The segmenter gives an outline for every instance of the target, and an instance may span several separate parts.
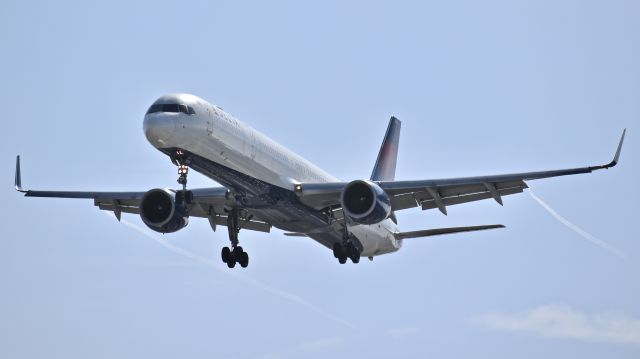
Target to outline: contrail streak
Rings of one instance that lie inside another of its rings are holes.
[[[579,234],[579,235],[593,244],[623,259],[626,259],[626,256],[620,251],[616,248],[590,234],[560,215],[553,209],[541,199],[535,195],[529,187],[529,193],[532,198],[538,203],[556,219],[570,229]]]
[[[144,228],[123,219],[119,222],[138,232],[176,254],[195,261],[215,269],[227,275],[232,275],[237,279],[249,285],[263,290],[273,295],[300,305],[333,321],[355,330],[356,326],[339,317],[326,312],[315,305],[294,294],[289,293],[270,286],[249,278],[238,275],[238,274],[221,267],[218,263],[173,245],[165,240],[161,239],[150,233]],[[102,212],[110,217],[115,218],[110,212]]]

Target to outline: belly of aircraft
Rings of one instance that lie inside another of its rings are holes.
[[[240,205],[252,213],[255,217],[267,222],[278,229],[288,232],[302,233],[331,249],[334,243],[341,243],[343,235],[342,230],[337,230],[329,223],[329,219],[321,212],[308,207],[301,203],[293,191],[272,185],[227,167],[204,157],[191,153],[191,161],[190,166],[197,171],[229,188],[246,195],[245,201]],[[362,250],[361,256],[373,256],[396,251],[400,247],[387,237],[388,233],[383,230],[376,230],[371,226],[357,225],[350,227],[350,231],[357,241]],[[173,150],[164,150],[169,154]]]

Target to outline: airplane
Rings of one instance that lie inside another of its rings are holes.
[[[273,226],[288,236],[308,237],[331,249],[335,258],[343,265],[348,259],[357,264],[363,256],[369,258],[398,251],[405,239],[500,228],[505,228],[500,224],[430,229],[406,232],[399,231],[395,212],[419,206],[422,210],[437,209],[447,216],[447,206],[488,199],[503,205],[502,197],[523,192],[528,187],[525,181],[561,176],[587,173],[613,167],[618,163],[626,129],[622,133],[613,161],[604,165],[545,171],[456,178],[397,181],[395,177],[401,122],[395,117],[391,117],[370,178],[342,181],[240,121],[220,107],[191,94],[169,94],[161,97],[150,106],[144,117],[143,128],[147,140],[178,167],[178,189],[158,188],[137,192],[95,192],[27,190],[22,187],[20,157],[16,157],[15,189],[28,197],[47,197],[92,199],[100,210],[112,211],[119,222],[123,213],[137,214],[152,231],[169,234],[185,228],[190,217],[207,218],[213,231],[219,226],[227,226],[230,247],[222,247],[221,259],[231,269],[237,264],[244,268],[249,265],[249,256],[239,244],[239,230],[269,232]],[[219,183],[222,187],[187,189],[187,179],[190,168]]]

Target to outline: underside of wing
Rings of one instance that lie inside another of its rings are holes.
[[[400,210],[418,206],[424,210],[431,209],[437,209],[446,214],[446,207],[459,204],[487,199],[493,199],[500,204],[503,204],[502,197],[523,192],[524,189],[528,188],[527,184],[522,181],[492,182],[486,182],[474,184],[462,185],[453,185],[433,187],[426,187],[421,190],[410,192],[399,191],[399,193],[391,196],[391,200],[394,210]]]
[[[188,211],[190,217],[207,218],[214,229],[218,226],[226,226],[228,222],[228,210],[235,205],[235,201],[227,199],[226,194],[226,188],[205,188],[190,190],[193,194],[193,198]],[[102,210],[112,211],[118,216],[117,212],[137,214],[140,214],[140,199],[132,199],[119,200],[100,198],[94,198],[94,204]],[[251,211],[243,210],[247,213],[239,219],[239,227],[242,229],[264,232],[270,232],[271,228],[271,224],[256,217],[249,212]]]

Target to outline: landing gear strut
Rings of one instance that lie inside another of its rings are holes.
[[[351,235],[348,230],[346,222],[344,226],[344,231],[343,235],[342,242],[338,242],[333,245],[333,251],[334,257],[338,259],[339,263],[342,264],[346,263],[347,259],[351,259],[352,263],[359,263],[361,250],[352,242]]]
[[[176,151],[175,162],[178,166],[178,171],[179,177],[177,182],[182,185],[182,191],[177,193],[177,199],[185,205],[192,203],[193,195],[191,191],[187,191],[187,177],[189,168],[187,163],[189,163],[182,151]]]
[[[239,223],[239,212],[237,208],[235,208],[228,212],[227,225],[229,235],[229,239],[231,243],[231,248],[227,247],[224,247],[221,252],[222,261],[230,268],[234,268],[237,262],[244,268],[248,267],[249,259],[248,255],[239,244],[238,235],[240,230]]]

